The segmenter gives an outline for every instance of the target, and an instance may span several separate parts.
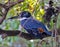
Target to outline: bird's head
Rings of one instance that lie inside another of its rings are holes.
[[[26,19],[27,19],[31,17],[31,13],[27,11],[24,11],[20,13],[19,16],[18,20],[21,20],[19,21]]]
[[[30,17],[32,17],[30,12],[28,11],[22,11],[18,16],[12,17],[8,19],[17,19],[21,21],[21,20],[28,19]]]
[[[20,13],[19,16],[21,18],[26,17],[24,18],[28,18],[31,17],[31,13],[27,11],[24,11]]]

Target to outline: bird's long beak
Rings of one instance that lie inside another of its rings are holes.
[[[21,18],[19,16],[16,16],[8,18],[9,19],[16,19]]]

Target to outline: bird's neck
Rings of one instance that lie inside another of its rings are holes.
[[[31,19],[32,17],[27,18],[25,17],[18,19],[21,21]]]
[[[27,19],[26,17],[24,17],[22,18],[18,19],[21,21]]]

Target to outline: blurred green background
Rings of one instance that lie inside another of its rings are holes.
[[[42,16],[43,16],[45,12],[44,9],[41,9],[41,6],[43,6],[47,3],[48,3],[49,0],[25,0],[24,2],[17,4],[9,10],[9,11],[6,18],[2,24],[1,26],[0,24],[0,28],[6,30],[18,30],[19,28],[19,26],[20,22],[16,19],[10,20],[6,20],[9,18],[15,16],[17,16],[20,12],[25,10],[30,12],[31,13],[33,17],[42,22],[43,22],[43,20]],[[0,37],[0,47],[52,47],[52,42],[51,37],[48,37],[49,44],[48,42],[48,44],[45,42],[44,42],[40,44],[40,41],[42,40],[26,40],[22,38],[15,36],[16,37],[11,36],[13,37],[8,37],[2,40]],[[54,6],[57,6],[55,5],[59,6],[60,4],[60,0],[53,0],[54,2]],[[59,14],[57,24],[57,28],[60,28],[60,21],[59,23],[60,19],[60,15]],[[8,0],[0,0],[0,4],[1,2],[3,4],[8,2]],[[53,25],[52,21],[50,22],[51,24],[51,30],[53,26]],[[24,32],[26,31],[22,28],[21,30]],[[53,41],[53,42],[54,47],[56,43]],[[12,0],[10,1],[15,1],[16,3],[16,0]],[[1,7],[0,10],[1,12]]]

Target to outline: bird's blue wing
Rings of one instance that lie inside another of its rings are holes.
[[[51,31],[50,33],[46,28],[44,24],[36,20],[31,18],[32,19],[30,19],[25,23],[24,27],[26,30],[29,29],[37,32],[38,30],[39,29],[45,30],[43,31],[49,35],[51,35]],[[36,29],[36,30],[35,31],[35,29]]]

